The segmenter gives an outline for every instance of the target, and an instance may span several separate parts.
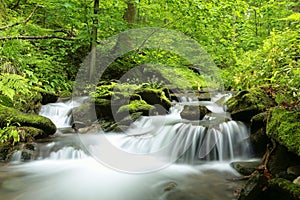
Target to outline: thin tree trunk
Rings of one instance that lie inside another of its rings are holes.
[[[91,64],[89,70],[89,77],[91,81],[94,75],[96,66],[96,52],[97,40],[98,22],[98,16],[97,16],[99,13],[99,0],[95,0],[94,3],[94,9],[93,26],[92,30],[91,47]]]

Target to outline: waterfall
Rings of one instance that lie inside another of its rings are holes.
[[[72,99],[62,102],[52,103],[45,105],[42,106],[39,115],[49,118],[56,126],[58,128],[64,128],[71,127],[72,117],[72,109],[77,107],[80,106],[87,97],[79,97],[81,98]]]
[[[180,98],[181,102],[173,104],[168,115],[162,116],[146,116],[142,117],[136,121],[122,134],[104,133],[115,147],[127,152],[134,154],[151,154],[160,152],[154,155],[171,162],[196,163],[203,161],[224,161],[242,159],[249,157],[250,149],[249,136],[249,132],[247,128],[242,122],[232,121],[214,121],[216,117],[208,116],[200,121],[191,121],[182,119],[180,114],[185,105],[204,105],[219,115],[225,112],[223,105],[217,104],[220,99],[226,99],[231,96],[218,94],[213,97],[211,101],[196,102],[188,98]],[[71,112],[73,108],[79,106],[85,98],[74,101],[70,101],[49,104],[42,107],[40,114],[49,118],[59,127],[70,127],[72,117]],[[84,152],[73,148],[65,147],[48,155],[51,159],[79,159],[86,156]],[[98,145],[100,145],[102,138],[100,133],[99,136],[95,136],[91,139],[87,136],[80,136],[82,142],[86,149],[95,156],[95,148],[100,152]],[[102,148],[103,153],[108,151]]]
[[[230,121],[207,127],[199,125],[194,125],[182,120],[178,114],[174,110],[173,113],[167,116],[158,116],[144,117],[133,123],[130,129],[124,133],[126,135],[116,135],[112,142],[119,148],[130,153],[149,154],[165,149],[157,156],[165,157],[169,157],[169,159],[174,161],[179,157],[180,162],[189,163],[193,163],[199,161],[208,161],[217,160],[222,161],[229,160],[233,160],[241,158],[248,158],[250,151],[250,145],[248,140],[249,136],[249,132],[246,126],[242,122]]]

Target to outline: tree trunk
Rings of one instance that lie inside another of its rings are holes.
[[[94,9],[93,26],[92,31],[91,46],[91,64],[89,70],[89,77],[91,81],[95,72],[96,64],[96,51],[97,39],[98,21],[99,8],[99,0],[94,0]]]
[[[128,23],[130,29],[132,26],[135,22],[136,12],[136,8],[135,4],[129,1],[127,3],[127,7],[126,11],[124,15],[124,18]]]

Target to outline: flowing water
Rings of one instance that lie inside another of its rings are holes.
[[[163,116],[155,116],[143,117],[135,122],[131,126],[124,134],[110,133],[102,133],[78,135],[70,134],[61,135],[50,142],[37,145],[37,154],[31,162],[18,162],[0,167],[0,199],[37,200],[83,200],[169,200],[230,200],[234,198],[233,193],[241,185],[227,181],[226,178],[232,178],[239,175],[228,164],[234,160],[244,160],[249,158],[250,148],[248,139],[249,135],[247,127],[240,122],[232,121],[226,121],[219,123],[213,123],[215,117],[207,117],[202,121],[190,121],[181,119],[180,114],[183,108],[183,104],[194,104],[199,102],[191,102],[176,103],[170,110],[170,114]],[[41,115],[48,117],[60,128],[70,127],[72,109],[80,104],[82,100],[74,102],[70,101],[51,104],[42,107]],[[218,114],[225,113],[224,108],[215,104],[220,97],[211,102],[204,102],[208,108]],[[16,152],[14,160],[20,161],[21,154]]]

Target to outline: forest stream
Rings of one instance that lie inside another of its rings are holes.
[[[19,151],[15,153],[11,162],[0,167],[0,199],[29,200],[35,199],[44,200],[63,200],[67,199],[78,200],[86,199],[91,200],[156,200],[160,199],[175,200],[230,200],[234,198],[234,192],[242,187],[245,182],[232,182],[227,180],[241,175],[230,166],[230,162],[237,160],[249,160],[251,151],[248,138],[249,134],[248,128],[243,123],[235,121],[229,121],[210,126],[195,125],[195,122],[181,119],[180,114],[184,105],[199,103],[189,101],[174,103],[167,116],[145,116],[134,122],[124,134],[110,132],[103,135],[101,131],[78,135],[71,131],[71,109],[81,104],[80,102],[68,101],[49,104],[42,107],[40,114],[49,118],[55,123],[58,128],[56,135],[51,141],[41,142],[36,144],[37,153],[31,161],[23,162]],[[125,159],[119,161],[119,166],[112,162],[101,162],[101,152],[110,157],[119,156],[110,152],[104,144],[104,139],[123,151],[140,155],[151,155],[142,162],[127,163]],[[203,102],[212,110],[220,111],[213,102]],[[213,117],[205,117],[203,121],[214,121]],[[164,151],[159,151],[167,145],[172,146]]]

